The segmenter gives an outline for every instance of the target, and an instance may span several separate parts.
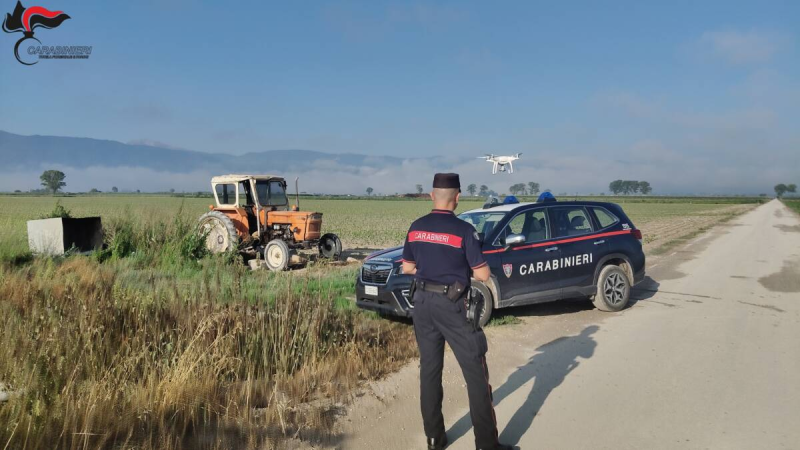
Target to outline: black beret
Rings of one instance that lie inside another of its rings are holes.
[[[433,188],[454,189],[458,189],[461,193],[460,186],[460,182],[459,175],[455,173],[437,173],[434,177],[433,184]]]

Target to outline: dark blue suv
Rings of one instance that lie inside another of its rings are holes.
[[[589,297],[599,310],[618,311],[626,307],[632,286],[643,280],[645,273],[645,257],[642,247],[642,235],[618,204],[586,201],[551,202],[489,205],[462,213],[458,217],[475,226],[483,243],[483,251],[492,273],[491,279],[484,284],[473,279],[472,284],[485,299],[480,325],[486,325],[494,309],[559,300],[564,298]],[[359,307],[385,314],[409,317],[413,315],[413,304],[407,296],[412,277],[402,273],[401,257],[402,246],[375,252],[364,260],[356,284],[356,302]]]

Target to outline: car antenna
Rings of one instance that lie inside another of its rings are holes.
[[[299,212],[299,187],[298,183],[299,177],[296,177],[295,180],[296,198],[296,207]]]

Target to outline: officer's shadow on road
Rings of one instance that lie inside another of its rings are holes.
[[[506,398],[516,394],[519,389],[533,379],[533,386],[524,401],[505,426],[498,424],[498,428],[502,430],[499,441],[508,444],[516,445],[529,428],[538,412],[551,392],[563,382],[569,373],[579,365],[578,358],[587,359],[594,355],[596,343],[592,336],[600,328],[596,325],[586,327],[579,335],[561,337],[539,347],[536,354],[523,366],[517,368],[502,385],[493,390],[494,406],[500,405]],[[469,432],[472,427],[470,416],[466,414],[457,421],[447,432],[450,441],[454,442]]]

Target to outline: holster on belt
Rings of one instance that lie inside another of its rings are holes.
[[[447,287],[445,294],[447,298],[454,302],[460,299],[464,295],[466,286],[461,283],[457,281]]]

